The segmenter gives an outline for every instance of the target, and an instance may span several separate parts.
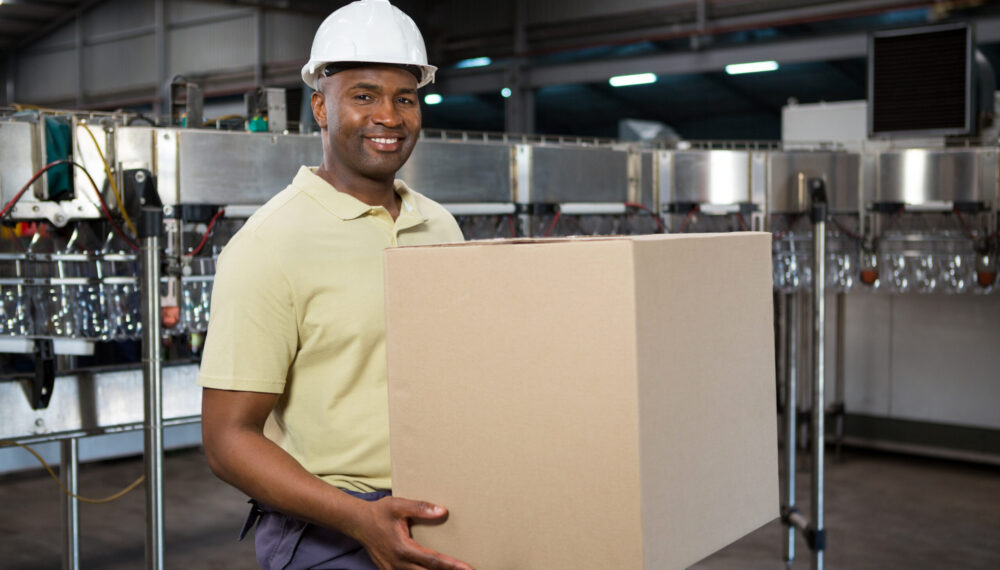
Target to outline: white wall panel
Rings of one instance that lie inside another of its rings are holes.
[[[98,4],[84,14],[84,32],[86,37],[122,31],[154,24],[154,3],[149,0],[108,0]]]
[[[211,17],[244,12],[247,7],[243,7],[205,2],[174,0],[168,0],[167,9],[167,17],[169,23],[175,23],[198,18]]]
[[[994,428],[1000,428],[1000,296],[899,295],[895,298],[893,313],[894,322],[892,380],[892,413],[894,417]]]
[[[890,412],[890,353],[892,296],[860,292],[847,295],[845,305],[845,343],[844,372],[845,386],[844,393],[846,411],[853,413],[887,416]],[[828,401],[833,402],[836,367],[836,329],[835,296],[830,295],[827,302],[826,357],[827,368],[826,381]]]
[[[89,46],[84,49],[84,90],[87,97],[124,90],[155,86],[156,81],[155,54],[155,39],[152,34],[141,37]]]
[[[253,66],[256,54],[254,41],[255,33],[254,19],[250,16],[239,19],[171,30],[168,36],[168,59],[169,75],[182,74],[193,74],[242,70]]]
[[[265,62],[279,62],[300,60],[304,63],[308,59],[313,37],[324,18],[304,15],[275,12],[267,12],[265,16]]]
[[[28,104],[71,98],[75,98],[78,73],[75,50],[69,50],[50,53],[44,53],[35,55],[24,54],[18,58],[16,80],[17,102]]]

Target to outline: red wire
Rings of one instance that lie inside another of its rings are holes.
[[[140,247],[130,239],[124,233],[114,220],[107,205],[96,184],[89,172],[80,164],[67,159],[61,159],[52,162],[46,165],[32,176],[32,177],[18,193],[7,204],[0,213],[1,220],[37,179],[46,171],[55,166],[62,164],[69,164],[81,169],[91,183],[99,200],[103,212],[111,224],[113,229],[126,243],[132,250],[139,251]]]
[[[3,218],[37,179],[44,173],[53,167],[70,162],[64,158],[60,160],[54,161],[46,165],[32,176],[31,178],[8,203],[0,212],[0,218]]]
[[[684,233],[687,226],[695,214],[699,211],[699,206],[694,206],[696,207],[691,208],[685,217],[680,226],[677,233]]]
[[[650,209],[642,204],[631,202],[625,202],[624,206],[628,207],[635,208],[643,210],[647,212],[652,216],[656,223],[659,229],[660,233],[665,233],[665,230],[659,215],[658,215]]]
[[[969,240],[975,241],[976,239],[975,235],[969,228],[964,218],[959,210],[955,209],[954,212],[961,225],[964,232]],[[1000,229],[991,234],[984,236],[983,240],[988,241],[993,239],[1000,235]]]
[[[548,228],[542,237],[549,237],[554,229],[557,223],[561,216],[561,211],[557,211],[553,219]]]
[[[747,227],[744,219],[741,212],[737,212],[737,217],[740,228],[742,231],[746,231]]]
[[[863,239],[861,235],[851,230],[845,226],[839,221],[834,217],[831,216],[831,219],[834,224],[841,232],[858,241],[860,241]]]
[[[185,254],[185,256],[192,257],[199,253],[205,245],[218,218],[223,215],[225,211],[224,208],[220,208],[211,219],[201,240],[197,247],[192,252]]]

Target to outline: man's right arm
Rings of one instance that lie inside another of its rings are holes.
[[[363,501],[343,492],[308,472],[290,455],[262,434],[266,419],[278,400],[278,394],[223,390],[204,388],[202,410],[203,443],[210,467],[218,477],[259,501],[288,515],[343,533],[362,543],[378,567],[384,569],[435,569],[472,570],[468,565],[420,546],[409,537],[409,520],[433,521],[443,519],[447,514],[444,508],[427,503],[392,497],[373,502]]]

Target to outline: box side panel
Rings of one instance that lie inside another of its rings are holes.
[[[703,239],[648,241],[636,243],[641,476],[646,569],[684,568],[778,516],[778,480],[770,237],[762,234],[733,234]]]
[[[441,526],[414,526],[413,535],[420,543],[485,569],[640,568],[641,562],[634,306],[629,243],[613,242],[485,245],[389,250],[386,257],[390,423],[394,494],[448,506],[450,519]]]

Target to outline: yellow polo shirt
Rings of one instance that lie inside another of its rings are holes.
[[[395,190],[402,200],[401,211],[395,222],[384,208],[370,206],[332,187],[311,169],[302,167],[291,184],[256,212],[226,246],[219,259],[212,298],[210,322],[199,377],[202,387],[282,394],[265,427],[265,435],[293,456],[306,470],[341,488],[363,492],[391,488],[389,451],[382,252],[385,247],[462,241],[462,234],[453,217],[438,204],[396,181]]]

